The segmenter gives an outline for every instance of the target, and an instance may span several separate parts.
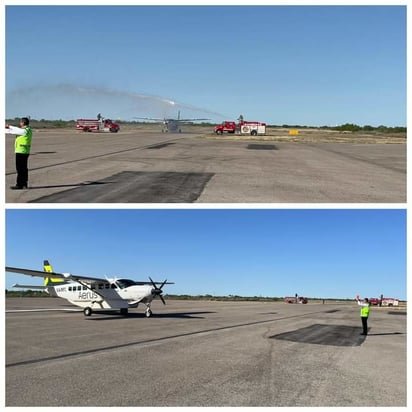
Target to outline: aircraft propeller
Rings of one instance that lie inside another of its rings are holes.
[[[155,296],[159,296],[159,297],[163,303],[163,304],[167,304],[166,303],[162,295],[163,293],[162,289],[165,284],[166,284],[167,280],[167,279],[163,282],[159,288],[158,288],[153,280],[149,277],[150,280],[153,286],[152,293]]]

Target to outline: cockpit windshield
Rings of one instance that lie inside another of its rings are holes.
[[[120,289],[122,289],[138,284],[134,281],[129,279],[118,279],[117,278],[116,283]]]

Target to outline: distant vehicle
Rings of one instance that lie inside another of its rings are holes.
[[[78,131],[89,132],[105,132],[116,133],[120,130],[120,126],[109,119],[106,119],[98,115],[97,119],[77,119],[76,124],[76,128]]]
[[[249,134],[253,136],[260,135],[265,135],[266,133],[266,123],[259,122],[255,121],[244,121],[238,125],[240,135],[241,134]]]
[[[11,267],[5,267],[6,272],[16,273],[44,278],[44,286],[40,286],[20,285],[16,284],[12,286],[18,288],[43,290],[53,296],[64,298],[74,305],[82,307],[85,316],[90,316],[94,310],[119,309],[121,315],[127,316],[129,308],[137,308],[140,303],[146,305],[146,317],[152,316],[151,304],[154,298],[159,297],[161,301],[165,304],[162,288],[167,284],[173,284],[173,282],[155,282],[149,277],[150,282],[144,281],[135,281],[130,279],[118,278],[98,278],[90,276],[83,276],[66,273],[55,273],[49,263],[46,259],[44,262],[44,271]]]
[[[214,133],[218,134],[229,133],[236,133],[242,135],[249,135],[253,136],[260,135],[266,135],[266,123],[254,121],[248,121],[240,120],[237,124],[233,121],[225,121],[221,124],[214,127]]]
[[[162,123],[162,133],[182,133],[182,127],[181,129],[182,124],[191,123],[197,121],[205,121],[211,119],[203,118],[194,118],[180,119],[180,112],[179,110],[177,118],[160,118],[138,117],[134,117],[134,119],[146,120],[151,121],[155,123]]]
[[[214,128],[214,133],[219,134],[227,133],[232,134],[234,134],[236,130],[236,123],[233,121],[225,121],[221,123],[223,124],[216,125]]]
[[[306,304],[308,303],[308,299],[304,297],[285,297],[284,299],[285,303],[293,303],[293,304],[297,303]]]
[[[372,297],[373,298],[369,298],[369,302],[371,306],[388,306],[390,307],[395,306],[399,306],[399,300],[395,298],[388,298],[382,297],[381,299]]]
[[[399,306],[399,300],[395,298],[388,298],[384,297],[382,300],[382,306],[388,306],[390,307],[395,306]]]

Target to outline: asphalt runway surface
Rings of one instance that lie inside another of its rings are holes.
[[[199,203],[406,203],[406,144],[309,143],[233,140],[206,137],[207,130],[198,129],[179,134],[162,133],[155,129],[124,129],[117,134],[104,133],[99,134],[78,132],[71,130],[39,130],[34,132],[32,151],[29,160],[29,190],[13,191],[8,188],[15,184],[16,175],[14,161],[14,137],[6,134],[6,203],[13,203]]]
[[[81,311],[59,298],[6,298],[6,379],[5,406],[209,406],[213,407],[228,406],[369,406],[406,407],[407,390],[406,379],[406,308],[372,308],[369,323],[369,336],[361,336],[360,308],[354,303],[323,303],[296,304],[257,302],[214,302],[167,300],[165,307],[159,300],[153,303],[153,317],[145,318],[143,308],[132,309],[128,318],[112,313],[98,313],[86,318]]]

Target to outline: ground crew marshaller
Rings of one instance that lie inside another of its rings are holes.
[[[16,134],[15,145],[15,159],[17,175],[16,184],[17,185],[9,187],[14,190],[20,190],[28,188],[28,160],[30,153],[32,137],[32,129],[29,125],[29,118],[23,117],[20,121],[20,128],[6,125],[6,132],[10,134]]]
[[[359,294],[356,298],[358,305],[361,306],[360,314],[362,322],[363,332],[361,335],[367,335],[368,333],[368,328],[367,323],[370,310],[370,304],[368,298],[364,298],[362,302],[360,301]]]

